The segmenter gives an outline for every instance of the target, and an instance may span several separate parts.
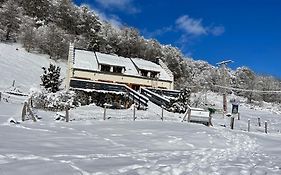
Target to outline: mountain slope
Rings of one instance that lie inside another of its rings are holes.
[[[0,92],[8,88],[12,85],[14,79],[16,81],[16,85],[21,89],[26,92],[28,92],[30,88],[38,88],[40,84],[40,75],[43,73],[42,68],[43,66],[47,66],[51,63],[61,66],[61,77],[64,77],[66,73],[66,62],[55,62],[52,60],[50,60],[48,55],[29,53],[19,44],[10,44],[0,43]]]

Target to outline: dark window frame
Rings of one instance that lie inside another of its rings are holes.
[[[101,64],[101,68],[100,71],[103,72],[110,72],[111,67],[112,66],[108,65]]]

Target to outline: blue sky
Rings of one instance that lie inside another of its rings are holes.
[[[170,44],[178,47],[182,50],[184,54],[189,55],[195,59],[200,59],[205,60],[214,65],[218,62],[224,59],[231,59],[236,62],[229,66],[235,68],[244,65],[252,69],[259,74],[270,74],[281,78],[281,1],[277,0],[193,0],[74,0],[78,4],[85,3],[90,5],[96,11],[105,19],[109,20],[117,25],[128,25],[136,28],[147,38],[156,38],[161,44]]]

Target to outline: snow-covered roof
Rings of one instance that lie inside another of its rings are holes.
[[[156,72],[160,72],[162,68],[161,67],[161,66],[154,63],[150,61],[145,60],[137,58],[133,58],[130,60],[132,60],[138,69],[150,71]]]
[[[74,63],[73,67],[77,69],[81,69],[93,71],[100,71],[99,68],[99,64],[102,65],[109,65],[113,66],[124,67],[125,68],[124,75],[137,76],[142,77],[139,72],[138,69],[146,70],[148,71],[159,72],[160,74],[159,79],[162,80],[172,81],[173,80],[165,70],[159,65],[149,61],[137,58],[131,58],[133,59],[117,56],[118,55],[113,55],[96,52],[87,51],[83,50],[75,49],[74,52]]]
[[[159,79],[162,80],[166,80],[173,81],[173,77],[171,77],[161,66]]]
[[[114,66],[125,67],[123,63],[123,62],[127,60],[125,58],[113,55],[100,53],[98,52],[96,52],[97,57],[99,65],[100,64],[102,64]]]
[[[121,57],[116,55],[105,54],[97,52],[96,53],[97,59],[99,64],[103,64],[107,65],[123,67],[125,68],[125,70],[124,74],[129,75],[138,75],[138,72],[135,67],[131,60],[128,58]]]
[[[72,67],[76,68],[90,70],[98,70],[98,65],[95,54],[94,52],[88,51],[83,50],[75,49],[75,51],[74,66]]]

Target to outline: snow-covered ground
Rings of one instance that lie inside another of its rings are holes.
[[[29,53],[22,48],[20,44],[8,44],[0,43],[0,92],[8,88],[12,85],[12,84],[15,79],[15,85],[19,87],[22,91],[28,92],[30,88],[38,88],[40,83],[40,76],[43,72],[42,67],[48,67],[50,63],[52,63],[60,66],[62,75],[66,75],[66,63],[60,61],[56,63],[48,58],[50,56],[39,54]]]
[[[22,103],[26,97],[20,97],[10,96],[8,102],[0,101],[0,175],[16,175],[20,174],[37,175],[45,174],[72,175],[89,175],[122,174],[133,175],[137,174],[150,175],[158,175],[212,174],[216,175],[239,174],[246,175],[255,174],[281,174],[281,116],[276,112],[262,108],[254,108],[242,103],[240,107],[241,120],[235,120],[234,131],[229,128],[230,118],[217,114],[213,118],[214,127],[207,127],[203,125],[181,122],[183,115],[171,113],[164,111],[164,121],[161,121],[161,109],[151,103],[147,111],[136,111],[137,120],[133,122],[133,108],[126,110],[115,110],[107,109],[106,114],[107,121],[103,120],[104,109],[93,105],[81,107],[70,110],[70,117],[72,121],[68,123],[54,120],[56,113],[37,110],[38,116],[43,118],[37,122],[28,121],[17,124],[10,123],[11,117],[15,120],[20,120],[22,107]],[[5,77],[6,81],[0,79],[0,87],[4,89],[10,86],[10,79],[15,79],[25,89],[36,86],[41,82],[37,75],[41,73],[41,66],[48,63],[48,59],[44,56],[30,54],[30,60],[17,60],[13,57],[22,57],[22,55],[13,56],[12,52],[18,53],[21,49],[14,51],[11,45],[0,44],[1,53],[6,46],[10,51],[10,59],[15,62],[5,60],[8,54],[0,56],[0,63],[1,77]],[[219,108],[221,104],[222,97],[213,93],[208,93],[208,100]],[[264,121],[268,121],[269,127],[268,135],[264,133]],[[247,132],[248,119],[251,119],[251,132]],[[257,117],[261,117],[262,127],[257,126]],[[24,79],[24,75],[28,75],[31,70],[32,79]],[[32,58],[41,60],[31,64]],[[21,64],[22,68],[15,66]]]

